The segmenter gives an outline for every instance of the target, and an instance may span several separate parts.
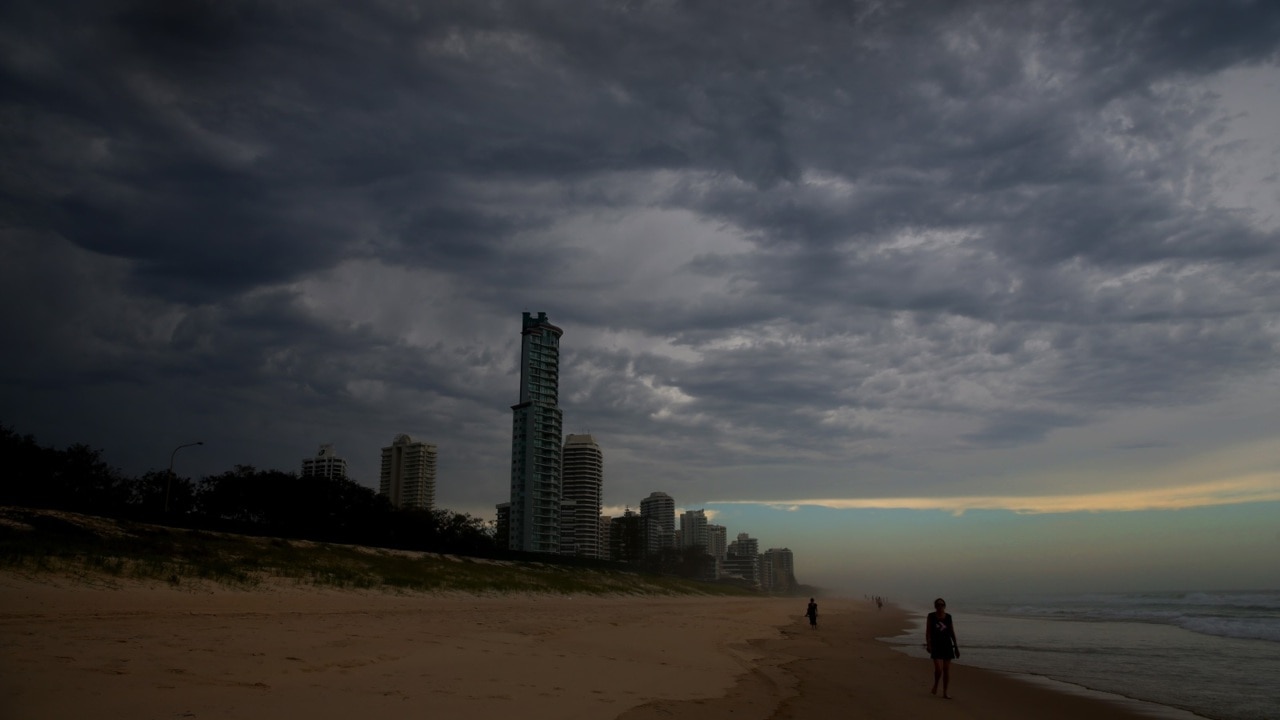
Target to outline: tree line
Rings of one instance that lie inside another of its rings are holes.
[[[492,525],[482,519],[446,510],[423,511],[398,509],[373,490],[346,478],[303,477],[291,472],[258,469],[245,465],[197,480],[172,476],[167,470],[154,470],[137,477],[128,476],[104,462],[100,451],[79,443],[61,450],[42,446],[32,437],[0,425],[0,504],[65,510],[94,515],[186,527],[278,537],[468,555],[493,555],[496,551]]]

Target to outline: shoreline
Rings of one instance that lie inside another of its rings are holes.
[[[733,691],[724,697],[690,701],[657,700],[619,715],[618,720],[698,719],[703,720],[775,720],[827,716],[838,714],[862,720],[895,720],[902,717],[922,717],[937,713],[964,719],[1019,720],[1030,716],[1050,720],[1151,720],[1155,718],[1200,718],[1173,708],[1080,688],[1080,692],[1019,676],[957,663],[952,665],[951,701],[929,694],[933,670],[927,659],[913,658],[882,639],[901,635],[914,628],[915,619],[894,604],[877,611],[870,601],[820,601],[822,612],[816,632],[801,618],[781,628],[782,638],[750,641],[767,656],[761,667],[740,677]]]
[[[30,578],[0,573],[0,705],[11,720],[93,714],[126,717],[216,717],[258,720],[301,711],[315,720],[369,714],[386,719],[419,717],[426,706],[441,716],[497,717],[513,712],[530,719],[647,720],[696,717],[700,720],[776,720],[834,715],[877,720],[942,712],[959,718],[1149,720],[1154,716],[1108,700],[1053,689],[989,670],[953,664],[950,702],[929,694],[931,667],[882,640],[908,631],[913,619],[895,605],[878,612],[871,602],[820,598],[819,628],[812,632],[802,615],[805,598],[774,598],[428,594],[320,589],[283,583],[257,590],[177,589],[149,583],[102,589],[72,578]]]
[[[1105,702],[1136,713],[1142,717],[1160,720],[1212,720],[1188,710],[1118,693],[1095,689],[1065,680],[1056,679],[1046,675],[984,667],[980,665],[969,665],[967,660],[965,667],[979,669],[1055,693],[1085,697]],[[925,610],[917,613],[908,613],[907,626],[896,635],[883,637],[883,642],[896,652],[921,663],[928,662],[925,653],[916,650],[920,644],[913,642],[894,642],[902,638],[923,635],[923,620]]]

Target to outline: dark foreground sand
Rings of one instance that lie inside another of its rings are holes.
[[[217,589],[177,590],[162,586],[96,587],[77,581],[0,576],[0,718],[15,720],[58,718],[234,718],[252,720],[352,718],[521,718],[525,720],[773,719],[884,718],[1020,718],[1114,720],[1143,717],[1105,702],[1058,693],[957,664],[949,702],[928,694],[931,672],[928,661],[910,658],[874,639],[897,634],[910,623],[902,613],[861,602],[824,600],[820,630],[811,632],[802,616],[804,599],[767,599],[416,595],[330,591],[284,586],[248,591]]]

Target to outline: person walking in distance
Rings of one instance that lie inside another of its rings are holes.
[[[952,659],[960,657],[952,616],[946,612],[946,602],[941,598],[937,598],[934,603],[935,611],[927,616],[926,623],[925,647],[934,665],[934,678],[931,693],[937,695],[939,679],[942,683],[942,697],[949,700],[949,672]]]
[[[812,629],[816,629],[818,608],[814,598],[810,598],[805,614],[805,616],[809,619],[809,623]]]

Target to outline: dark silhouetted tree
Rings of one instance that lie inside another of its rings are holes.
[[[21,436],[7,427],[0,429],[0,461],[5,469],[0,487],[0,497],[4,502],[20,505],[66,509],[95,514],[111,515],[121,513],[128,503],[130,492],[129,484],[119,472],[104,462],[99,451],[82,444],[73,445],[62,451],[39,446],[31,435]]]
[[[0,425],[0,463],[3,463],[4,472],[0,474],[0,501],[6,504],[26,506],[34,505],[41,506],[49,505],[51,496],[49,481],[51,471],[55,464],[54,455],[56,451],[39,446],[33,436],[19,434],[10,428]]]
[[[183,517],[193,512],[196,506],[196,484],[188,478],[176,476],[170,477],[168,470],[153,470],[130,482],[130,505],[136,516],[147,518],[159,518],[165,514],[166,494],[168,494],[168,513],[170,519]]]

